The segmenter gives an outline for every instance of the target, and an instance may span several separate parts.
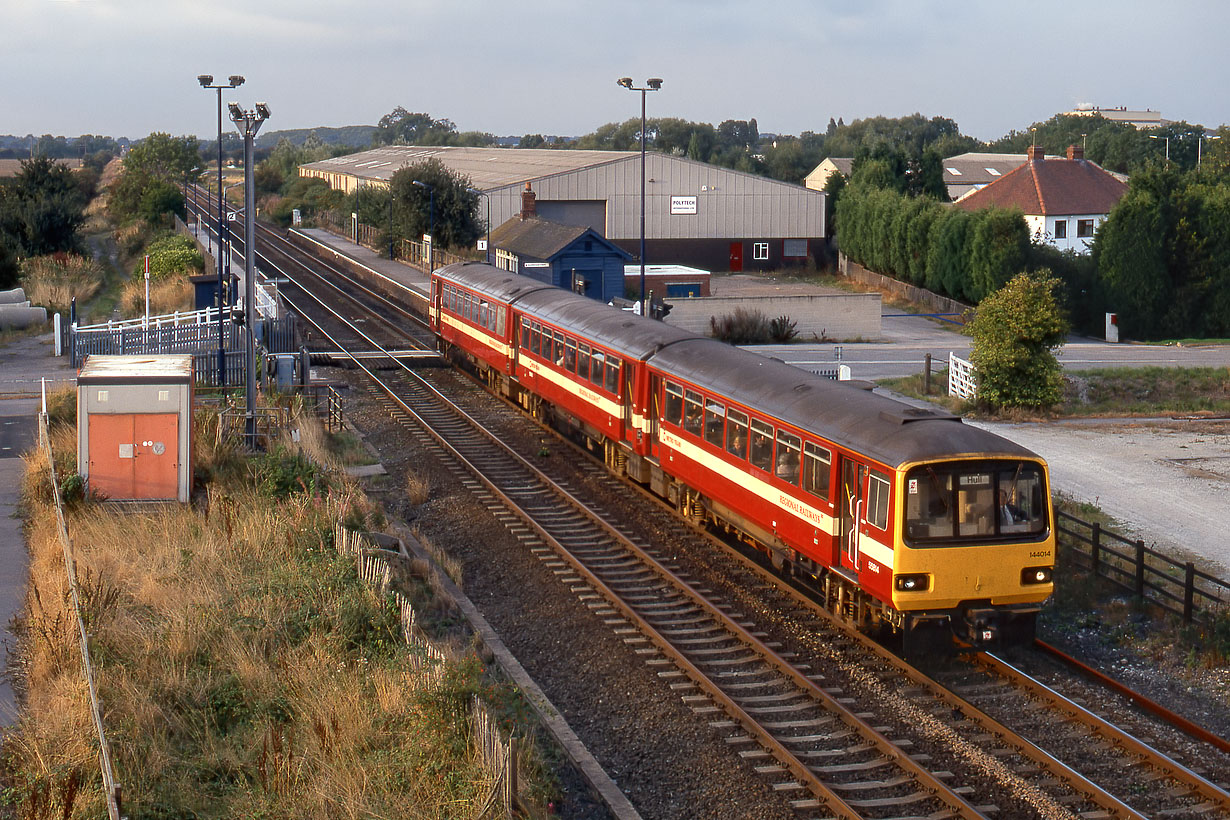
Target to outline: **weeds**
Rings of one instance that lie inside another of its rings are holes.
[[[785,343],[797,336],[796,323],[787,316],[781,316],[771,320],[758,310],[737,307],[733,314],[710,317],[710,336],[728,343],[737,345],[775,343]]]
[[[425,678],[403,644],[396,608],[356,579],[353,561],[332,548],[336,520],[369,521],[376,517],[365,499],[297,451],[277,447],[251,471],[232,468],[220,442],[211,455],[208,505],[167,507],[155,513],[121,516],[90,502],[67,511],[109,735],[129,817],[305,817],[411,816],[426,819],[472,815],[491,782],[473,763],[466,714],[470,694],[488,691],[480,664],[471,659],[452,667],[439,679]],[[20,627],[21,688],[28,693],[23,719],[8,735],[0,765],[7,788],[2,799],[18,816],[79,818],[105,815],[73,623],[67,607],[61,548],[44,500],[29,492],[27,526],[31,557],[30,597]],[[27,462],[30,485],[48,483],[46,464],[33,457]],[[206,413],[197,418],[198,432],[208,432],[214,419]],[[72,444],[71,427],[59,443]]]

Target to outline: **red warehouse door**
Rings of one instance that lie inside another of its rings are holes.
[[[730,272],[741,272],[743,269],[743,246],[741,242],[731,242],[729,249],[729,254]]]
[[[92,414],[89,421],[89,464],[88,481],[91,490],[113,499],[174,499],[178,497],[178,414],[120,414],[114,415]]]

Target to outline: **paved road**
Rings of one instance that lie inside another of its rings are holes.
[[[922,317],[886,315],[883,320],[883,342],[818,343],[750,346],[752,350],[813,371],[834,367],[840,347],[840,363],[850,366],[852,378],[871,380],[901,377],[921,373],[925,355],[931,353],[935,369],[946,365],[950,351],[963,358],[969,358],[970,338],[960,334],[955,326]],[[1161,366],[1165,367],[1230,366],[1230,345],[1165,346],[1134,344],[1112,344],[1082,337],[1072,337],[1057,355],[1064,368],[1073,371],[1117,367]]]

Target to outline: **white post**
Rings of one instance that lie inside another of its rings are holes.
[[[62,345],[61,322],[61,316],[58,312],[53,315],[54,348],[55,352],[54,355],[58,357],[63,355]]]
[[[150,316],[149,303],[150,273],[150,258],[148,254],[145,257],[144,275],[145,287],[145,304],[144,327],[148,330],[149,314]]]

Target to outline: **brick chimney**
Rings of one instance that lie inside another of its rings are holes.
[[[1067,148],[1066,156],[1068,160],[1083,160],[1084,147],[1073,144]]]
[[[522,207],[519,215],[522,220],[536,217],[536,198],[531,186],[530,182],[527,181],[521,196],[522,202]]]
[[[1027,150],[1027,161],[1044,161],[1044,151],[1042,147],[1037,145],[1031,145]]]

